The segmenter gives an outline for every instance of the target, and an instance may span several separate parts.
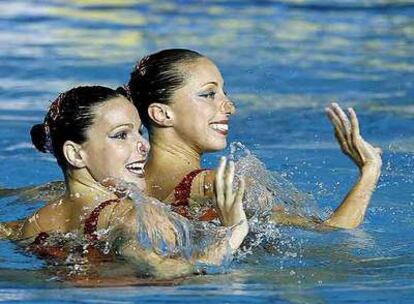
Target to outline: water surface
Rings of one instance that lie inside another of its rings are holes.
[[[378,189],[374,196],[364,224],[359,229],[322,234],[287,228],[282,229],[279,249],[270,252],[257,248],[250,254],[242,254],[226,274],[192,278],[176,286],[91,289],[61,288],[48,275],[40,271],[42,262],[33,257],[21,254],[14,245],[6,242],[0,243],[0,299],[4,301],[114,303],[167,301],[174,302],[279,303],[394,302],[407,303],[414,298],[414,246],[412,237],[414,212],[414,122],[414,5],[409,1],[374,0],[352,1],[287,0],[283,1],[156,1],[116,0],[18,1],[0,3],[0,185],[4,187],[35,185],[60,178],[61,174],[51,156],[36,152],[30,143],[29,130],[32,124],[40,122],[50,101],[60,92],[81,84],[101,84],[115,87],[126,82],[133,64],[143,55],[163,48],[182,47],[198,50],[212,58],[222,70],[228,92],[239,108],[231,123],[230,141],[241,141],[271,169],[282,173],[305,192],[312,192],[319,204],[323,216],[330,213],[341,200],[358,176],[356,168],[338,149],[323,109],[331,101],[355,107],[359,114],[363,136],[384,149],[384,168]],[[40,204],[1,202],[1,221],[29,214]],[[219,154],[207,155],[205,166],[215,166]]]

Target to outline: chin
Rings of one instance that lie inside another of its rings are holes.
[[[226,148],[227,146],[227,140],[223,140],[225,141],[216,141],[212,142],[205,146],[204,152],[215,152],[220,151]]]

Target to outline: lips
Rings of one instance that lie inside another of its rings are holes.
[[[227,135],[228,133],[228,120],[223,120],[221,121],[213,122],[209,124],[212,129],[218,133],[223,135]]]
[[[144,168],[145,162],[143,159],[142,161],[138,161],[132,162],[126,165],[125,168],[131,173],[135,175],[140,178],[144,178],[144,172],[145,174]]]

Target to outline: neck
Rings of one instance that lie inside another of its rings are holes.
[[[160,155],[163,159],[174,160],[174,167],[180,166],[194,168],[200,168],[201,155],[189,147],[184,145],[164,143],[160,142],[152,142],[151,147],[150,156],[155,156],[150,158],[149,162],[157,163],[158,161],[155,157]]]
[[[150,143],[151,147],[149,160],[148,161],[148,167],[154,166],[158,167],[161,162],[173,161],[173,162],[165,164],[169,169],[179,167],[195,169],[200,168],[201,157],[202,153],[195,147],[193,147],[176,135],[170,127],[166,129],[159,130],[150,135]]]
[[[147,163],[145,168],[146,174],[147,190],[148,194],[162,200],[166,198],[186,174],[201,167],[201,154],[196,148],[192,147],[166,129],[154,134],[150,134],[150,145],[151,147]]]
[[[107,200],[116,198],[115,194],[101,184],[95,180],[93,178],[86,169],[79,169],[77,170],[71,170],[66,173],[66,191],[65,196],[71,200],[75,200],[80,199],[83,203],[87,204],[91,204],[95,205]]]

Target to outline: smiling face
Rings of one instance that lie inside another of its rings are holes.
[[[192,146],[200,153],[220,150],[225,148],[227,144],[228,125],[230,115],[234,113],[235,109],[233,104],[228,98],[224,90],[224,82],[220,72],[214,63],[206,58],[200,58],[193,62],[182,66],[182,70],[187,76],[185,83],[183,87],[174,92],[169,104],[174,114],[174,129],[181,139],[187,144]]]
[[[124,97],[119,96],[111,99],[94,108],[94,121],[91,127],[87,131],[87,141],[81,144],[86,167],[93,178],[97,181],[101,182],[108,178],[120,179],[127,182],[134,183],[139,189],[145,189],[144,170],[144,166],[149,148],[146,139],[142,136],[141,129],[142,124],[137,111],[135,107]]]

